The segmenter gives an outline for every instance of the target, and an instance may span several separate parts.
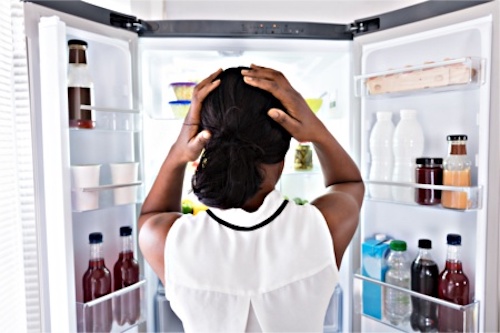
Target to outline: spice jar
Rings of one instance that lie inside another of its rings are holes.
[[[416,159],[416,164],[415,175],[416,183],[421,184],[442,185],[443,181],[442,158],[433,158],[423,157]],[[441,203],[441,190],[427,189],[416,188],[415,191],[415,202],[422,205],[435,205]]]
[[[307,170],[311,170],[313,166],[312,157],[312,150],[309,143],[299,143],[299,144],[296,148],[295,153],[294,166],[295,170],[299,170],[302,171]]]
[[[467,150],[466,146],[468,138],[467,135],[460,134],[458,135],[447,135],[448,146],[449,145],[447,158],[443,161],[443,185],[466,187],[471,186],[471,161],[467,154]],[[444,191],[443,189],[441,203],[443,207],[455,209],[468,209],[468,193],[461,191]]]

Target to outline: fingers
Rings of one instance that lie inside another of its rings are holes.
[[[191,103],[190,109],[186,117],[186,122],[191,124],[198,123],[200,118],[201,104],[206,97],[216,88],[220,85],[220,79],[215,80],[218,75],[223,71],[220,67],[217,71],[211,74],[195,86]]]
[[[300,122],[295,119],[291,117],[283,111],[279,109],[275,108],[273,108],[268,111],[268,116],[278,123],[290,133],[292,134],[297,132],[300,127]]]
[[[209,140],[211,136],[210,132],[209,132],[205,130],[197,134],[188,144],[188,148],[189,160],[192,161],[196,160],[199,156]]]

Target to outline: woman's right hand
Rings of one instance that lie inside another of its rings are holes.
[[[318,138],[327,130],[323,124],[311,110],[304,99],[291,85],[284,75],[280,72],[273,69],[257,66],[252,64],[248,70],[241,70],[245,82],[250,85],[267,91],[274,95],[281,102],[288,112],[288,114],[281,110],[275,108],[268,110],[268,115],[274,120],[279,123],[299,142],[314,142]]]

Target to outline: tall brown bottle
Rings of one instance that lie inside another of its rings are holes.
[[[68,41],[69,54],[68,77],[68,90],[69,126],[74,128],[87,129],[91,129],[95,127],[94,111],[87,108],[82,107],[82,105],[92,106],[92,102],[93,86],[87,63],[86,51],[88,46],[87,42],[81,40],[73,39]]]
[[[461,236],[457,234],[447,234],[447,242],[448,246],[446,264],[444,269],[439,276],[439,280],[438,295],[440,299],[460,305],[466,305],[470,303],[470,287],[468,278],[463,271],[460,253],[461,243]],[[443,305],[439,306],[438,326],[439,332],[463,332],[470,331],[469,323],[464,322],[463,315],[460,311],[453,309]]]
[[[134,257],[133,249],[132,228],[128,226],[124,226],[120,228],[120,235],[122,247],[119,257],[114,266],[113,272],[114,282],[114,291],[127,287],[139,282],[139,266],[137,261]],[[136,289],[116,297],[114,307],[115,319],[119,325],[124,325],[125,323],[134,324],[140,317],[140,289]]]
[[[84,302],[86,303],[111,293],[112,286],[111,275],[110,271],[106,268],[104,260],[102,247],[103,239],[102,233],[97,232],[89,234],[90,252],[89,266],[83,277],[83,286]],[[111,299],[99,303],[90,307],[86,307],[85,312],[85,332],[107,332],[111,331],[113,321],[112,310],[112,304]]]

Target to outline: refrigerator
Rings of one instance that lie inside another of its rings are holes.
[[[26,39],[28,54],[37,218],[39,231],[43,330],[48,331],[89,331],[86,315],[106,302],[113,302],[132,293],[140,293],[141,316],[137,322],[123,325],[113,322],[112,331],[182,331],[182,326],[163,297],[161,285],[144,260],[135,241],[135,255],[140,263],[141,279],[134,285],[91,302],[83,302],[82,278],[89,261],[88,233],[103,233],[105,263],[110,269],[120,252],[119,227],[131,224],[137,241],[136,221],[143,201],[165,156],[180,130],[183,121],[175,116],[170,102],[177,100],[172,82],[197,82],[220,67],[248,66],[252,63],[281,70],[304,98],[321,100],[318,115],[358,164],[367,187],[378,183],[369,179],[370,161],[369,137],[378,111],[390,111],[396,124],[401,109],[414,109],[423,128],[425,156],[445,157],[447,153],[446,135],[457,133],[468,134],[468,156],[472,158],[472,186],[458,189],[468,194],[472,202],[466,209],[452,210],[437,206],[429,207],[412,203],[371,198],[368,190],[363,204],[358,231],[344,256],[340,272],[342,319],[325,325],[325,332],[334,330],[342,323],[341,331],[412,331],[408,325],[392,326],[387,321],[363,313],[363,286],[369,283],[388,288],[385,283],[368,279],[360,273],[362,242],[376,232],[407,241],[410,257],[416,256],[418,238],[432,239],[434,258],[442,270],[446,260],[446,233],[460,233],[463,240],[463,265],[470,282],[473,303],[458,309],[471,331],[498,331],[498,199],[500,194],[498,145],[500,128],[498,90],[498,1],[430,1],[345,24],[311,22],[210,20],[180,20],[146,21],[79,1],[26,1],[24,5]],[[69,129],[67,87],[68,43],[71,38],[88,42],[87,61],[93,83],[92,104],[82,107],[95,113],[95,129]],[[446,81],[432,88],[417,84],[411,89],[373,94],[368,88],[369,80],[443,69],[450,64],[459,64],[475,74],[457,85]],[[310,201],[324,189],[318,159],[313,154],[313,169],[298,172],[294,168],[294,152],[298,143],[292,140],[283,175],[277,186],[287,197]],[[72,177],[72,166],[100,164],[98,185],[77,187]],[[112,167],[116,163],[137,163],[137,178],[123,182],[113,182]],[[74,200],[83,193],[97,197],[97,207],[79,210]],[[131,190],[135,197],[127,203],[115,203],[117,192],[124,189]],[[187,186],[194,167],[190,165],[186,174],[184,198],[194,200]],[[417,184],[386,182],[385,186],[417,189]]]

